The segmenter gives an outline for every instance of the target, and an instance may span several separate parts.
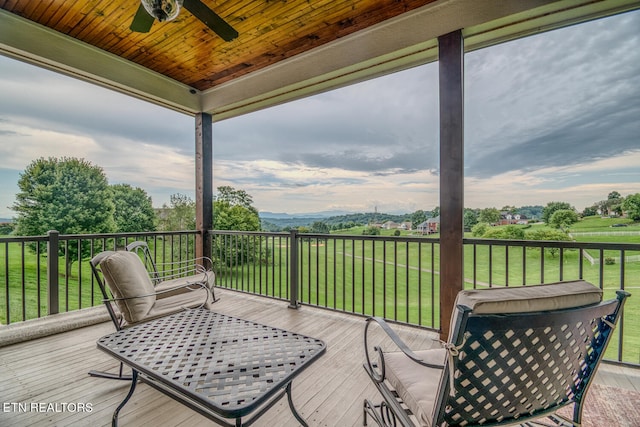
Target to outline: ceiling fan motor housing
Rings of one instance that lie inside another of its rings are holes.
[[[174,20],[178,16],[183,2],[183,0],[141,0],[142,5],[149,14],[161,22]]]

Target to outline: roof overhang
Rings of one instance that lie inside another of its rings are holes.
[[[588,1],[584,0],[527,0],[515,1],[493,0],[440,0],[401,15],[202,92],[115,55],[0,9],[0,53],[106,87],[188,114],[202,112],[211,113],[216,121],[222,120],[437,60],[437,37],[462,28],[465,41],[465,52],[561,27],[640,8],[640,2],[627,0]]]

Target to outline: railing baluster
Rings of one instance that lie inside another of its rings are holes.
[[[474,244],[472,245],[473,251],[473,289],[477,289],[477,246],[478,245]]]
[[[371,315],[374,316],[376,315],[376,265],[377,261],[376,256],[376,245],[377,241],[372,239],[371,243],[372,251],[371,274],[372,301],[371,302]]]
[[[417,242],[418,252],[418,266],[417,264],[418,277],[418,325],[422,325],[422,284],[422,275],[423,277],[422,268],[422,242]]]
[[[383,258],[382,256],[383,269],[383,317],[387,319],[387,280],[386,273],[387,261],[386,263],[387,255],[386,253],[387,249],[387,242],[383,240],[382,242],[383,246]]]
[[[207,244],[212,245],[217,286],[258,293],[274,298],[288,299],[293,307],[302,302],[331,309],[367,315],[381,315],[401,323],[415,323],[437,329],[439,270],[437,263],[439,239],[405,236],[342,236],[338,235],[225,231],[211,231]],[[195,253],[194,232],[122,233],[87,235],[61,235],[53,230],[45,236],[0,238],[5,255],[0,316],[1,323],[9,323],[65,310],[73,310],[96,304],[94,278],[87,277],[82,251],[86,247],[92,257],[101,250],[123,250],[123,244],[137,240],[145,240],[150,245],[156,261],[181,260]],[[513,286],[518,274],[517,264],[521,258],[522,287],[538,279],[527,264],[534,260],[539,249],[540,282],[544,284],[546,278],[563,280],[588,279],[609,291],[610,282],[618,282],[620,290],[628,286],[626,272],[629,252],[635,258],[640,251],[640,244],[528,241],[504,241],[489,239],[464,239],[463,243],[468,246],[471,261],[465,273],[473,276],[473,287],[482,287],[487,279],[490,286],[497,285]],[[629,342],[620,333],[617,359],[629,358]],[[59,289],[60,265],[64,265],[64,289]],[[636,313],[628,310],[625,323],[637,321]],[[73,274],[76,253],[80,254],[76,278]],[[41,273],[47,272],[47,288],[42,287]],[[587,250],[597,251],[598,255],[589,262]],[[47,255],[39,254],[42,243],[47,243]],[[513,256],[514,246],[521,248],[522,256]],[[59,307],[62,291],[65,295],[65,307]],[[431,262],[424,258],[429,248]],[[34,260],[27,251],[36,251]],[[431,278],[431,286],[427,287],[428,273]],[[504,272],[504,284],[499,278]],[[86,290],[90,279],[91,291]],[[40,299],[47,292],[47,300]],[[619,261],[619,270],[613,265]],[[572,262],[576,255],[578,264]],[[503,249],[504,256],[497,255]],[[47,265],[42,264],[45,255]]]
[[[35,255],[36,259],[36,272],[37,294],[37,303],[38,305],[37,310],[37,314],[38,318],[42,316],[42,312],[41,307],[42,303],[41,298],[41,255],[40,257],[41,251],[41,242],[37,240],[36,245],[36,251]],[[8,273],[7,276],[8,278]],[[7,305],[8,307],[8,302]]]
[[[21,248],[21,283],[22,305],[22,320],[27,320],[26,288],[25,265],[25,244],[23,241],[20,246]]]
[[[559,263],[559,281],[562,281],[564,277],[564,248],[560,248]]]
[[[526,251],[527,247],[526,246],[522,246],[522,286],[525,286],[527,282],[526,277]]]
[[[10,292],[9,281],[10,277],[9,262],[9,241],[4,241],[5,251],[5,258],[4,262],[5,272],[5,300],[6,308],[5,313],[6,323],[9,324],[11,323],[11,317],[10,310],[11,306],[10,301]]]
[[[435,310],[436,305],[435,296],[435,274],[436,276],[435,269],[435,243],[432,242],[431,245],[431,326],[435,328],[435,316],[436,308]]]
[[[509,245],[506,245],[505,248],[505,286],[509,286]]]
[[[544,271],[545,261],[544,263],[545,255],[545,250],[543,246],[541,248],[540,246],[541,252],[541,254],[540,259],[541,257],[540,266],[540,273],[541,271],[540,278],[540,282],[543,283],[545,282],[544,277]]]
[[[492,287],[493,282],[492,278],[493,268],[493,244],[489,244],[489,268],[488,275],[489,273],[488,281],[489,287]]]

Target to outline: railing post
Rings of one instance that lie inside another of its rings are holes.
[[[48,294],[48,314],[50,315],[59,313],[59,261],[58,257],[59,249],[59,232],[55,230],[48,231],[47,260],[47,272]]]
[[[211,114],[203,113],[197,113],[195,119],[195,148],[196,190],[195,194],[196,202],[196,228],[200,233],[196,235],[195,241],[196,247],[196,257],[206,257],[211,258],[211,248],[208,244],[208,231],[213,229],[213,153],[212,118]]]
[[[291,230],[290,235],[289,276],[290,292],[289,290],[290,301],[289,308],[293,308],[297,309],[300,305],[298,299],[298,252],[297,230]]]

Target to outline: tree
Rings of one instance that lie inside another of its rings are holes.
[[[312,233],[323,234],[329,234],[330,230],[329,231],[329,227],[325,222],[321,221],[314,221],[311,225],[311,229]]]
[[[490,239],[501,239],[520,240],[524,240],[524,230],[520,227],[513,225],[508,225],[503,227],[492,227],[488,229],[482,237]]]
[[[613,191],[609,193],[607,198],[608,200],[612,200],[621,199],[622,198],[620,193],[616,191]]]
[[[487,208],[481,210],[478,216],[478,222],[482,222],[490,224],[494,224],[499,222],[500,218],[500,212],[495,208]]]
[[[549,220],[549,225],[555,228],[560,229],[566,229],[578,221],[578,215],[574,210],[570,209],[561,209],[555,211],[551,216]]]
[[[15,228],[15,224],[11,223],[0,223],[0,236],[12,234]]]
[[[542,216],[542,220],[548,225],[552,214],[556,211],[561,209],[574,210],[575,212],[575,208],[568,203],[564,202],[549,202],[543,210]]]
[[[251,196],[243,190],[238,190],[229,186],[221,186],[217,188],[218,193],[213,204],[213,210],[214,216],[213,221],[214,229],[225,230],[256,231],[260,231],[260,220],[258,210],[252,205],[253,201]]]
[[[570,241],[568,234],[560,230],[540,229],[533,231],[527,232],[525,235],[526,240],[532,240],[555,241]],[[555,247],[544,248],[544,252],[549,252],[553,258],[559,252],[559,248]]]
[[[18,183],[19,191],[12,209],[17,213],[16,234],[26,236],[42,235],[53,229],[63,234],[82,234],[107,233],[115,231],[113,196],[106,177],[102,168],[82,159],[63,157],[65,158],[40,158],[31,162],[20,176]],[[60,249],[62,256],[66,248],[67,272],[74,260],[78,260],[90,255],[89,241],[85,243],[78,254],[78,245],[72,244]]]
[[[172,231],[191,230],[195,229],[195,202],[187,195],[178,193],[170,195],[170,205],[163,204],[162,208],[159,215],[159,229],[163,231]]]
[[[587,207],[583,210],[582,215],[584,217],[593,216],[597,215],[598,208],[596,205],[592,205],[594,206]]]
[[[537,205],[533,206],[523,206],[518,209],[516,213],[518,213],[525,216],[530,219],[537,219],[541,218],[543,210],[543,206]]]
[[[622,204],[622,208],[626,213],[628,217],[634,221],[640,221],[640,193],[636,193],[631,195],[627,196]]]
[[[155,222],[156,216],[152,204],[152,200],[143,189],[137,187],[135,188],[128,184],[116,184],[111,186],[115,208],[114,217],[117,232],[136,232],[153,231],[156,229]]]
[[[490,225],[486,223],[482,222],[478,223],[472,227],[472,235],[475,237],[483,237],[487,231],[490,227]]]
[[[622,215],[622,207],[623,199],[621,195],[617,191],[613,191],[608,194],[607,201],[607,206],[609,213],[613,212],[618,215]]]
[[[506,205],[502,207],[501,211],[513,214],[517,213],[517,209],[518,210],[515,206],[512,206]]]
[[[464,209],[463,222],[463,226],[465,231],[471,230],[478,222],[478,216],[475,210],[469,209]]]
[[[412,227],[415,229],[422,223],[427,220],[427,214],[422,210],[417,210],[411,215],[411,219]]]
[[[380,235],[380,229],[379,227],[369,226],[362,230],[362,235]]]
[[[227,187],[218,187],[218,193],[213,204],[213,230],[260,231],[261,223],[257,210],[252,204],[252,197],[244,191],[225,186]],[[241,244],[231,246],[225,245],[224,238],[220,240],[214,240],[214,254],[224,263],[228,266],[238,265],[248,262],[260,262],[269,258],[270,249],[263,245],[264,241],[262,237],[256,238],[245,238]]]
[[[216,201],[214,204],[214,212],[213,229],[218,230],[260,231],[260,220],[258,215],[252,210],[244,206],[238,205],[232,205],[225,201]]]
[[[231,206],[241,206],[252,211],[258,216],[258,211],[253,205],[253,201],[252,197],[246,191],[242,190],[236,190],[235,188],[228,186],[221,186],[216,188],[218,192],[215,197],[215,201],[226,202]]]

